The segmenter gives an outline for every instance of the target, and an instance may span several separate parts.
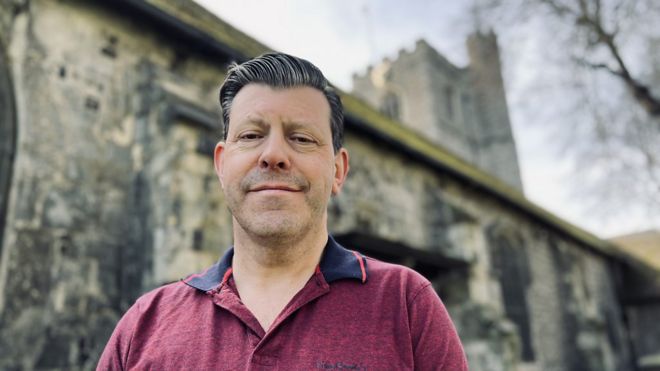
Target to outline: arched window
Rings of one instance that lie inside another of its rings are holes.
[[[527,290],[531,282],[531,276],[528,258],[521,239],[512,233],[507,233],[496,228],[489,228],[487,235],[491,250],[492,268],[500,283],[504,309],[507,317],[516,324],[521,342],[521,357],[523,361],[530,362],[536,360],[532,342],[532,334],[529,307],[527,300]]]
[[[454,90],[451,86],[447,86],[444,91],[445,99],[445,108],[448,120],[452,120],[454,117]]]
[[[384,97],[381,106],[381,112],[387,116],[395,120],[400,120],[399,100],[396,94],[392,92],[387,92]]]

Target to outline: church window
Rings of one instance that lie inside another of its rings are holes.
[[[445,89],[445,106],[448,119],[453,119],[454,113],[454,103],[453,105],[454,97],[454,91],[452,87],[448,85]]]
[[[392,92],[388,92],[384,97],[381,108],[381,112],[387,116],[395,120],[400,120],[400,115],[399,100],[397,96]]]
[[[500,282],[503,302],[506,316],[517,325],[517,329],[521,340],[521,357],[523,361],[530,362],[535,360],[535,356],[532,341],[531,326],[529,308],[526,297],[527,289],[530,284],[531,276],[528,259],[524,247],[514,242],[515,238],[508,238],[502,235],[492,234],[488,237],[492,245],[492,261],[494,271]]]

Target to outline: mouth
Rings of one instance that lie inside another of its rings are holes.
[[[265,185],[260,185],[252,188],[247,192],[259,192],[268,191],[293,192],[299,192],[302,190],[301,189],[289,185],[279,184],[263,184]]]

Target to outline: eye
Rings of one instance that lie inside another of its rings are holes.
[[[307,145],[308,144],[315,144],[317,141],[313,138],[309,136],[300,134],[296,134],[291,136],[290,140],[294,142],[294,143]]]
[[[238,140],[249,141],[253,140],[257,140],[263,138],[263,135],[257,132],[248,131],[250,132],[245,132],[238,135]]]

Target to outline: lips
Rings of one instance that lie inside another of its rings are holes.
[[[296,174],[281,174],[269,171],[262,171],[256,169],[247,174],[247,176],[241,180],[240,185],[241,190],[246,193],[265,191],[270,191],[274,192],[278,191],[283,192],[304,192],[309,189],[309,184],[304,177]]]
[[[262,184],[264,185],[259,185],[251,188],[248,192],[270,191],[280,191],[295,192],[299,192],[302,190],[297,187],[289,185],[279,184]]]

